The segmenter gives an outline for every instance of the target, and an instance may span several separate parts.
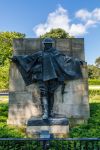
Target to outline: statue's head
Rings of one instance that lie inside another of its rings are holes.
[[[44,43],[44,49],[48,49],[52,48],[52,43],[53,45],[54,41],[52,38],[45,38],[42,42],[43,45]]]

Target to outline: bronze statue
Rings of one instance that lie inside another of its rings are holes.
[[[44,119],[48,119],[49,117],[53,117],[53,112],[54,94],[55,90],[57,89],[59,85],[62,85],[62,95],[64,91],[64,85],[65,85],[64,81],[68,80],[72,80],[82,78],[81,65],[83,65],[83,61],[69,57],[66,55],[65,55],[56,49],[51,45],[54,43],[54,40],[50,38],[45,38],[42,42],[43,46],[44,44],[44,49],[37,52],[31,55],[17,56],[13,56],[12,60],[17,66],[20,72],[21,73],[26,85],[29,85],[36,82],[38,83],[40,91],[41,102],[43,110],[43,113],[42,118]]]

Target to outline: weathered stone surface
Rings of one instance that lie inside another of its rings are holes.
[[[72,53],[71,52],[70,45],[70,39],[56,39],[55,42],[56,40],[55,44],[56,42],[56,48],[61,51],[63,52],[63,51],[67,53],[68,52]]]
[[[31,38],[25,39],[26,38],[22,39],[14,39],[13,42],[14,55],[20,55],[27,54],[25,55],[29,54],[27,55],[31,54],[36,51],[40,50],[42,48],[41,41],[40,39],[35,39]]]
[[[32,135],[30,136],[34,135],[32,136],[37,135],[38,139],[40,136],[41,131],[49,131],[50,134],[54,134],[52,135],[57,138],[68,137],[69,131],[69,125],[61,126],[63,125],[54,125],[50,126],[28,126],[26,129],[27,136],[28,135]]]
[[[78,58],[79,58],[83,60],[85,60],[84,49],[84,39],[78,38],[80,39],[74,38],[71,40],[71,46],[72,44],[71,48],[72,46],[72,53],[73,51],[72,56]]]
[[[84,51],[84,39],[80,38],[75,38],[71,39],[56,39],[56,48],[61,51],[65,53],[69,56],[73,56],[75,58],[79,58],[83,60],[85,60]]]
[[[66,115],[69,119],[70,117],[81,118],[87,119],[88,118],[90,114],[89,113],[88,91],[87,87],[86,80],[85,81],[83,80],[76,80],[74,81],[75,80],[66,82],[65,91],[64,95],[61,95],[61,87],[59,87],[55,93],[54,111],[54,112],[60,114],[64,114],[62,115],[66,114]]]
[[[87,64],[84,65],[80,68],[82,68],[83,80],[86,79],[86,84],[89,85],[87,84],[88,76]]]
[[[55,106],[54,112],[58,114],[58,115],[63,114],[64,116],[66,112],[66,117],[67,115],[69,119],[70,117],[77,118],[83,118],[83,120],[87,119],[89,117],[89,113],[88,111],[89,107],[86,105],[84,105],[80,104],[82,105],[76,104],[78,105],[72,104],[65,105],[67,104],[63,105],[61,102],[60,104]]]
[[[25,91],[25,87],[26,89],[25,85],[24,80],[23,80],[21,75],[17,68],[17,66],[13,63],[12,63],[10,68],[10,72],[9,85],[9,91]]]
[[[29,86],[25,86],[25,84],[20,73],[17,68],[15,64],[12,63],[10,69],[10,74],[9,89],[10,93],[9,100],[9,107],[8,124],[12,124],[17,125],[25,124],[27,120],[34,116],[40,117],[42,113],[42,111],[40,99],[40,92],[38,86],[38,84],[33,84]],[[84,120],[88,119],[89,115],[88,91],[88,87],[87,80],[88,77],[87,72],[87,66],[85,63],[83,67],[82,65],[82,69],[83,79],[80,80],[66,81],[65,92],[62,99],[61,88],[61,87],[58,88],[55,93],[55,100],[53,109],[55,114],[57,114],[65,116],[68,118],[82,119]],[[84,39],[55,39],[55,43],[53,46],[60,50],[69,56],[77,57],[80,59],[85,60],[84,53]],[[14,39],[13,45],[14,49],[13,54],[14,52],[14,55],[28,55],[33,53],[38,50],[43,49],[43,45],[42,47],[41,42],[42,39],[33,39],[27,38],[29,39]]]
[[[40,98],[40,96],[36,93],[34,91],[34,96],[33,98],[33,93],[31,92],[23,91],[21,92],[10,92],[9,95],[9,104],[24,104],[22,105],[27,104],[36,104],[39,105],[37,104],[41,105]],[[35,96],[35,100],[34,98]]]
[[[31,92],[23,91],[25,92],[21,91],[23,92],[10,92],[9,95],[9,109],[8,120],[11,120],[7,122],[10,124],[13,124],[14,121],[14,124],[18,125],[22,124],[18,122],[20,122],[24,123],[25,125],[25,123],[29,118],[33,116],[37,117],[42,115],[42,112],[40,98],[38,96],[37,94],[36,96],[37,92],[35,95],[35,91],[34,94],[35,98],[34,98],[32,93]]]

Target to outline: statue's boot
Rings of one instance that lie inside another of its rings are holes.
[[[43,115],[42,116],[43,120],[48,119],[48,100],[46,96],[44,96],[43,98],[42,96],[42,101],[43,111]]]
[[[51,95],[50,93],[50,97],[49,106],[50,104],[49,109],[49,115],[50,117],[54,117],[53,107],[54,101],[54,94],[52,93]]]

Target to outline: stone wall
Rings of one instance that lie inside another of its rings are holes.
[[[9,109],[8,120],[8,124],[17,125],[24,125],[27,121],[29,119],[32,117],[37,117],[41,116],[42,112],[41,104],[40,99],[40,92],[38,86],[38,84],[33,84],[29,86],[25,86],[25,84],[19,71],[14,63],[11,63],[10,71],[9,90],[10,93],[9,98]],[[61,88],[61,87],[58,88],[55,93],[55,100],[53,109],[56,114],[67,116],[67,118],[72,118],[76,119],[76,122],[83,121],[87,120],[89,117],[89,113],[88,92],[88,85],[87,78],[88,80],[87,71],[87,65],[85,64],[82,68],[83,75],[83,79],[76,80],[72,81],[66,81],[65,91],[62,99]],[[56,48],[69,56],[83,60],[85,60],[84,51],[84,39],[80,38],[71,39],[55,39],[55,44],[52,46],[56,47]],[[13,44],[13,55],[28,55],[33,53],[41,49],[43,49],[43,47],[41,43],[41,39],[34,39],[27,38],[25,39],[14,39]]]

